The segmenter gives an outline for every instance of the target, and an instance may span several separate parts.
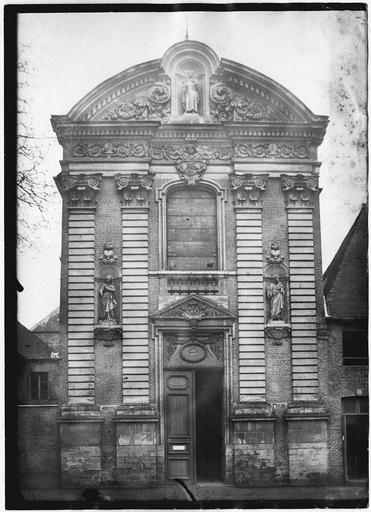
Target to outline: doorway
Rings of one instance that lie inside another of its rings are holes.
[[[166,471],[168,479],[180,478],[193,483],[197,482],[215,482],[222,481],[223,477],[224,458],[223,413],[223,369],[200,369],[198,370],[178,370],[165,372],[165,399]]]
[[[345,458],[345,471],[347,480],[364,480],[368,478],[368,397],[350,397],[342,399],[344,426]]]

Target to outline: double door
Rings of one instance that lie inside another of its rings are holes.
[[[199,482],[214,482],[223,480],[224,459],[223,416],[223,371],[215,369],[202,369],[198,370],[180,370],[168,371],[164,372],[165,386],[165,424],[166,446],[166,475],[168,479],[178,478],[192,483]]]

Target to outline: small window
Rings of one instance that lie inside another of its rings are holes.
[[[49,383],[48,372],[30,372],[30,399],[37,401],[45,401],[49,399]]]
[[[355,325],[347,325],[343,326],[343,364],[347,366],[354,365],[368,365],[368,341],[367,328],[366,326],[354,324]]]

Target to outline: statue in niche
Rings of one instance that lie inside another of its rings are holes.
[[[99,290],[98,297],[98,321],[99,325],[117,325],[117,303],[115,299],[115,287],[113,283],[113,279],[111,275],[107,275],[104,282],[101,286]]]
[[[270,301],[270,316],[269,321],[284,321],[283,316],[285,297],[285,290],[284,286],[280,281],[278,276],[274,274],[273,278],[274,282],[269,284],[268,283],[266,295]]]
[[[198,80],[192,77],[192,72],[188,71],[184,81],[183,82],[183,102],[182,102],[185,113],[198,113],[199,96],[198,87]]]

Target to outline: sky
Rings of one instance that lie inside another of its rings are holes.
[[[86,94],[101,82],[134,65],[161,57],[171,45],[184,39],[186,19],[190,38],[207,44],[221,57],[236,61],[269,76],[292,92],[316,114],[329,116],[330,120],[325,138],[319,150],[321,193],[320,197],[323,271],[327,268],[367,197],[366,148],[366,108],[366,25],[364,12],[358,11],[295,11],[275,12],[234,11],[230,12],[122,13],[29,13],[19,15],[18,35],[20,48],[31,72],[27,77],[28,85],[22,87],[20,93],[28,102],[27,118],[45,154],[41,167],[45,183],[56,191],[49,196],[43,218],[35,211],[27,211],[28,220],[33,226],[33,245],[17,251],[17,276],[25,290],[18,294],[18,320],[30,328],[59,305],[61,237],[61,200],[52,180],[60,171],[62,152],[50,124],[50,115],[65,114]]]

